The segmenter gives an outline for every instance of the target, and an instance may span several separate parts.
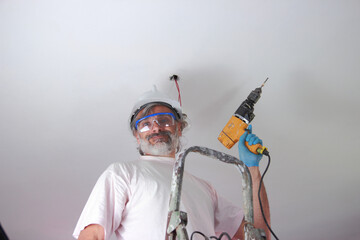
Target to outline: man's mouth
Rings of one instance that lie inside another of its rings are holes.
[[[168,133],[164,132],[162,133],[155,133],[148,136],[147,139],[148,141],[152,140],[154,143],[161,142],[167,142],[169,138],[170,138]]]

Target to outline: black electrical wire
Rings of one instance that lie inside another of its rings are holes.
[[[222,233],[221,233],[218,239],[219,240],[220,240],[224,237],[222,236],[226,236],[229,240],[231,240],[231,238],[228,233],[224,232]]]
[[[264,155],[268,156],[268,163],[266,168],[263,173],[261,178],[260,181],[258,192],[258,198],[262,215],[265,223],[267,227],[270,231],[273,236],[278,240],[278,238],[273,231],[269,225],[267,221],[264,213],[263,206],[261,200],[260,194],[261,190],[261,188],[263,181],[265,175],[268,170],[268,169],[270,165],[271,159],[269,154],[270,153],[266,151],[265,153],[264,151]]]
[[[203,239],[208,239],[206,236],[206,235],[199,231],[194,231],[191,235],[190,240],[192,240],[194,235],[197,234],[199,234],[205,238]]]
[[[228,240],[231,240],[231,238],[229,234],[225,232],[221,233],[219,236],[219,238],[218,238],[215,236],[211,236],[210,239],[220,240],[222,240],[224,236],[226,236]],[[206,235],[199,231],[194,231],[191,235],[190,240],[192,240],[194,235],[195,234],[199,234],[204,237],[205,240],[208,240],[209,238],[206,237]]]

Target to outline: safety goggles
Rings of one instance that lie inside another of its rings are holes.
[[[140,132],[145,132],[151,130],[155,121],[159,127],[169,127],[174,125],[175,123],[175,118],[174,114],[170,113],[155,113],[141,118],[135,122],[135,129],[139,131]]]

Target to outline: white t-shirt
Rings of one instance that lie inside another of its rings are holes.
[[[141,239],[160,240],[165,239],[172,174],[175,158],[145,156],[141,156],[138,161],[112,164],[99,178],[85,206],[72,236],[77,238],[82,230],[90,224],[99,224],[105,228],[105,239],[109,239],[114,231],[118,240],[137,240]],[[211,185],[205,181],[185,172],[183,179],[180,210],[187,213],[188,223],[186,227],[189,237],[195,231],[199,231],[210,237],[226,231],[232,237],[236,232],[243,217],[241,209],[218,195]]]

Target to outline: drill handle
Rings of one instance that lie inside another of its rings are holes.
[[[260,144],[251,145],[251,146],[247,143],[249,142],[245,142],[246,147],[253,153],[258,154],[266,154],[267,152],[267,148],[263,146]]]

